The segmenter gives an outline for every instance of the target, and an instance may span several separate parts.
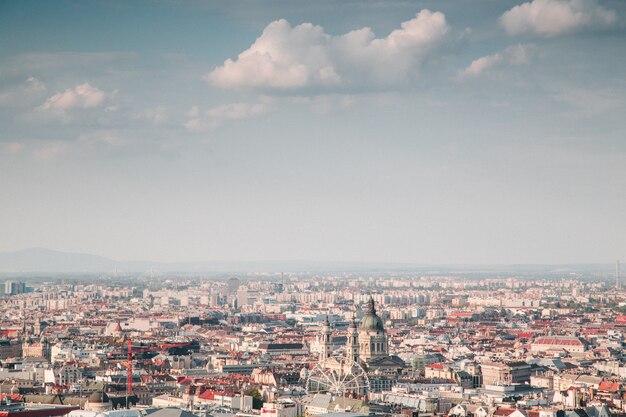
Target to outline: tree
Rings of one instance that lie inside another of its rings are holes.
[[[253,399],[253,409],[255,409],[259,410],[262,408],[263,404],[263,397],[261,393],[258,389],[259,388],[254,388],[249,392],[248,396],[249,394]]]

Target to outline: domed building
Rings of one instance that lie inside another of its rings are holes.
[[[373,298],[370,296],[364,316],[360,322],[358,328],[359,358],[363,361],[368,362],[376,358],[388,357],[388,343],[386,333],[382,319],[377,315]]]
[[[104,390],[93,392],[88,398],[84,405],[84,409],[74,410],[69,413],[66,417],[141,417],[141,412],[137,409],[124,409],[115,404],[120,397],[116,397],[110,398]],[[136,404],[136,400],[132,402]]]
[[[369,376],[370,390],[376,392],[390,389],[406,367],[405,362],[397,356],[389,354],[387,333],[382,319],[377,313],[374,300],[371,296],[365,307],[365,314],[357,325],[354,315],[349,324],[346,336],[345,356],[352,361],[356,362],[362,366]],[[318,338],[320,345],[320,361],[326,361],[332,369],[333,350],[331,347],[332,331],[327,317],[322,324],[322,328]]]
[[[85,411],[91,411],[100,412],[112,410],[112,403],[109,398],[107,394],[103,391],[95,391],[89,396],[87,401],[85,404]]]
[[[359,356],[359,360],[363,365],[367,371],[370,381],[370,390],[374,392],[379,392],[385,390],[390,390],[406,366],[405,362],[397,356],[389,354],[387,333],[383,321],[376,311],[374,300],[370,296],[365,309],[365,314],[360,321],[357,332],[358,336]],[[350,352],[350,341],[351,343],[350,330],[354,335],[354,329],[349,330],[347,352]]]

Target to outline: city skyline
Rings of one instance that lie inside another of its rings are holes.
[[[3,198],[0,220],[0,253],[38,246],[68,252],[91,253],[118,260],[185,261],[310,260],[324,262],[376,262],[430,264],[521,264],[614,263],[626,250],[626,151],[626,78],[626,4],[619,1],[535,0],[531,1],[421,2],[186,2],[13,2],[0,5],[0,192]]]

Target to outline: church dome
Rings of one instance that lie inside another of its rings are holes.
[[[85,404],[85,410],[99,412],[104,411],[108,411],[112,409],[112,403],[108,395],[104,391],[96,391],[91,394]]]
[[[365,316],[361,320],[359,324],[359,330],[369,330],[384,331],[384,327],[382,319],[376,314],[376,310],[374,304],[374,300],[370,297],[367,308]]]
[[[88,398],[88,402],[92,404],[102,403],[106,403],[110,402],[110,400],[107,394],[103,391],[94,391]]]

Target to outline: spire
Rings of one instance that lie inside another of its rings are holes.
[[[375,303],[372,296],[370,296],[368,303],[367,310],[367,314],[370,315],[374,315],[376,314]]]
[[[352,329],[356,329],[355,313],[353,311],[353,314],[349,324],[349,328]]]

